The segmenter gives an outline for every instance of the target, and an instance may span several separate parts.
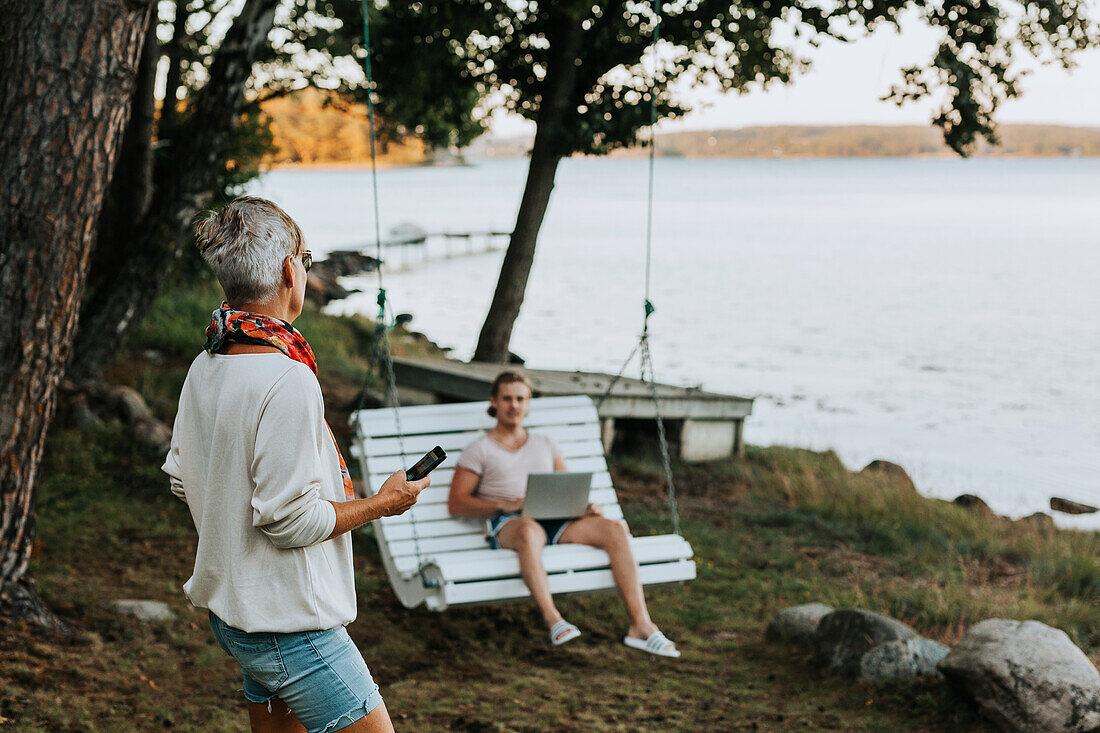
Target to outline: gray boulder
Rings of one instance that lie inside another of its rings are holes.
[[[860,676],[862,672],[861,662],[864,655],[874,647],[890,642],[913,640],[919,636],[911,627],[884,615],[860,609],[844,609],[826,615],[819,623],[814,642],[814,656],[816,661],[830,671],[854,677]]]
[[[109,397],[126,418],[132,422],[155,419],[144,398],[135,389],[125,386],[115,386],[109,390]]]
[[[976,495],[968,494],[964,494],[957,497],[953,500],[954,504],[959,507],[983,517],[991,517],[995,515],[986,502]]]
[[[769,639],[789,642],[805,645],[811,644],[814,640],[819,623],[825,616],[834,611],[833,607],[820,603],[811,603],[783,609],[776,613],[769,624],[766,634]]]
[[[971,627],[956,646],[938,665],[940,671],[974,698],[986,716],[1008,730],[1026,732],[1085,732],[1100,728],[1100,672],[1064,632],[1034,621],[990,619]]]
[[[950,652],[950,648],[928,638],[917,638],[903,641],[889,641],[873,647],[860,659],[860,678],[867,680],[881,680],[920,676],[941,677],[936,665]]]
[[[1049,514],[1042,512],[1035,512],[1016,521],[1024,524],[1029,525],[1041,531],[1050,531],[1056,528],[1053,519]]]
[[[891,477],[899,483],[915,491],[915,485],[911,478],[903,467],[895,463],[879,459],[875,459],[868,464],[859,472],[866,474],[875,473],[885,475]]]
[[[121,599],[107,603],[108,607],[123,615],[130,616],[144,622],[169,621],[175,618],[174,614],[166,603],[160,601],[127,599]]]
[[[1052,497],[1049,501],[1050,509],[1069,514],[1090,514],[1100,512],[1100,507],[1095,506],[1058,497]]]

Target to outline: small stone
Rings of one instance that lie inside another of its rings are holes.
[[[955,647],[938,665],[939,670],[976,700],[983,714],[1006,730],[1082,733],[1100,728],[1100,672],[1064,632],[1035,621],[989,619],[970,628]]]
[[[1100,510],[1098,507],[1058,497],[1052,497],[1049,502],[1050,508],[1055,511],[1076,515],[1096,513]]]
[[[911,478],[903,467],[897,464],[888,461],[875,459],[862,469],[860,473],[878,473],[895,478],[900,483],[915,491],[915,485]]]
[[[160,601],[128,599],[122,599],[109,602],[108,606],[121,614],[130,616],[144,622],[150,622],[169,621],[174,619],[175,615],[166,603]]]
[[[985,501],[976,495],[968,494],[964,494],[957,497],[953,500],[954,504],[968,511],[983,517],[990,517],[994,515],[992,510]]]
[[[773,617],[767,629],[766,634],[769,639],[807,645],[813,642],[819,624],[822,618],[835,610],[831,607],[821,603],[809,603],[780,610]]]
[[[905,641],[917,638],[918,634],[910,627],[888,616],[860,609],[843,609],[827,615],[819,622],[814,642],[815,660],[830,671],[854,677],[861,675],[861,661],[864,655],[874,647],[892,641]]]
[[[860,678],[866,680],[881,680],[923,676],[942,677],[936,666],[950,652],[950,648],[924,637],[902,641],[889,641],[871,648],[860,660]]]

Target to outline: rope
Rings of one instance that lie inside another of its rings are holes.
[[[681,533],[676,492],[668,444],[656,381],[654,366],[649,344],[649,318],[656,312],[650,297],[652,262],[652,248],[655,153],[656,142],[655,129],[657,118],[656,103],[657,48],[660,38],[661,0],[654,0],[655,20],[652,45],[653,79],[650,95],[650,135],[649,142],[645,273],[645,294],[643,306],[643,327],[638,341],[618,372],[610,381],[606,390],[596,402],[597,411],[609,397],[636,354],[641,350],[640,378],[642,382],[648,384],[654,406],[663,469],[665,474],[667,498],[673,531],[677,536]]]
[[[372,190],[378,286],[377,304],[379,309],[377,320],[375,344],[375,357],[371,361],[368,379],[373,372],[375,363],[380,360],[385,369],[385,398],[393,406],[395,425],[402,465],[408,465],[408,460],[401,421],[400,407],[386,322],[387,294],[384,285],[382,266],[382,245],[376,157],[376,130],[373,97],[373,82],[368,4],[368,0],[361,0],[365,54],[364,64],[367,92]],[[414,510],[409,510],[409,517],[418,571],[423,580],[423,563],[418,530]],[[357,409],[361,409],[366,396],[365,386]]]
[[[663,466],[666,478],[666,488],[673,533],[677,535],[681,534],[675,485],[671,465],[667,438],[660,406],[652,358],[650,353],[648,335],[643,335],[641,340],[642,356],[641,372],[644,382],[646,378],[646,371],[648,365],[649,376],[648,380],[655,408],[656,421]]]
[[[658,64],[657,48],[660,40],[660,28],[662,15],[661,8],[661,0],[654,0],[655,21],[653,34],[652,47],[653,76],[650,93],[650,133],[648,163],[648,196],[646,238],[645,299],[645,316],[643,332],[648,329],[648,318],[654,311],[650,297],[651,263],[653,216],[654,181],[657,113],[656,108],[656,80]]]

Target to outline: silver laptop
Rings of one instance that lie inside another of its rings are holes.
[[[523,515],[536,519],[559,519],[580,517],[586,513],[593,472],[554,472],[552,473],[533,473],[528,475],[526,494],[523,509]]]

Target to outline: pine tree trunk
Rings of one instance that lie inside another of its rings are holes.
[[[160,47],[156,37],[157,18],[151,15],[145,31],[145,39],[130,103],[131,114],[120,145],[110,186],[97,226],[96,242],[87,275],[86,292],[72,355],[66,373],[67,378],[77,382],[99,379],[98,371],[87,371],[88,366],[110,361],[116,349],[109,332],[104,333],[100,323],[84,314],[100,310],[112,287],[120,269],[124,267],[128,250],[133,247],[134,227],[148,214],[154,189],[153,170],[153,132],[155,120],[155,80]],[[131,312],[125,320],[134,318]]]
[[[538,234],[544,219],[552,191],[557,168],[562,156],[558,132],[570,117],[577,78],[577,59],[581,49],[582,29],[579,21],[562,14],[555,20],[555,31],[550,34],[551,51],[525,188],[516,221],[503,262],[492,302],[479,337],[473,361],[503,363],[508,359],[511,334],[522,305],[536,247]]]
[[[31,11],[19,0],[0,0],[0,147],[0,170],[4,171],[5,189],[0,201],[0,397],[0,610],[50,624],[53,616],[40,604],[26,575],[34,521],[34,496],[47,428],[54,410],[56,391],[70,348],[98,219],[129,112],[129,104],[151,3],[131,0],[53,0]]]
[[[278,0],[249,0],[230,28],[210,69],[210,79],[192,100],[190,120],[172,131],[173,137],[162,141],[167,147],[163,162],[157,166],[152,200],[142,216],[122,220],[106,221],[100,235],[110,238],[110,256],[96,258],[92,274],[93,282],[84,306],[69,374],[75,381],[98,380],[158,292],[172,266],[191,239],[190,222],[194,214],[209,204],[224,170],[225,157],[233,131],[244,105],[244,89],[272,27]],[[118,175],[133,175],[120,170]]]

